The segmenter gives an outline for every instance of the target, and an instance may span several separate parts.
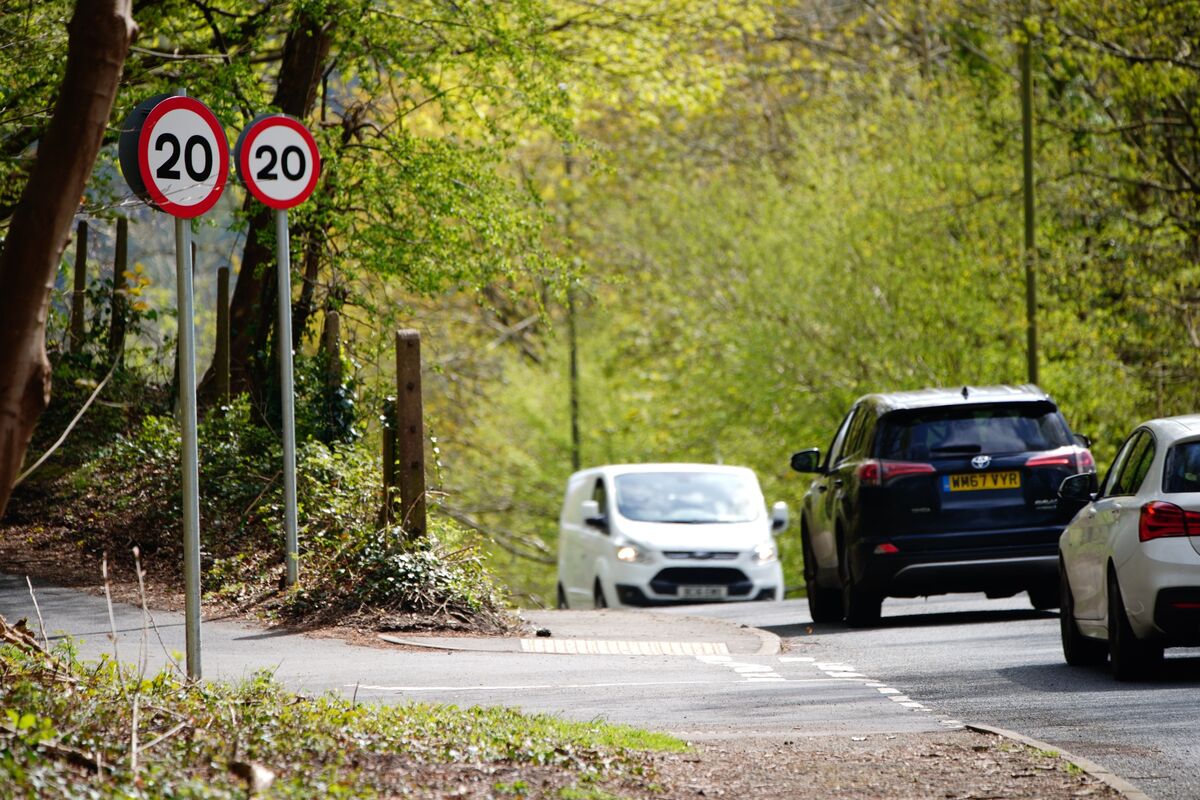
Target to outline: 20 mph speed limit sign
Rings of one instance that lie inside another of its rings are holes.
[[[127,181],[137,194],[160,210],[181,218],[193,218],[205,213],[215,205],[226,185],[229,167],[228,142],[219,121],[201,101],[185,96],[160,95],[141,104],[131,113],[122,132],[119,149],[122,169]]]
[[[320,172],[320,158],[315,140],[303,124],[289,116],[277,114],[258,116],[239,136],[234,152],[234,159],[240,179],[254,196],[269,207],[279,210],[289,209],[305,201],[315,188]]]

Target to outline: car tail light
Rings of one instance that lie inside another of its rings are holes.
[[[899,553],[899,548],[895,545],[891,543],[885,543],[877,545],[872,552],[877,555],[889,555]]]
[[[857,468],[857,474],[862,484],[868,486],[880,486],[900,477],[922,474],[936,474],[936,469],[933,465],[928,463],[872,459],[864,462]]]
[[[1139,540],[1143,542],[1159,538],[1200,535],[1200,513],[1185,510],[1174,504],[1161,501],[1151,501],[1142,506],[1139,518]]]
[[[1089,449],[1072,446],[1066,446],[1029,458],[1026,462],[1025,467],[1065,467],[1077,473],[1095,472],[1095,463]]]

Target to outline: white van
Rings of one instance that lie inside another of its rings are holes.
[[[782,599],[784,584],[774,537],[788,526],[787,504],[777,502],[769,516],[755,473],[748,468],[697,464],[604,465],[578,472],[569,477],[560,523],[557,599],[559,608],[645,607],[700,602]]]

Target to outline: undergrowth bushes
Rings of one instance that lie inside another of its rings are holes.
[[[228,406],[211,410],[199,425],[200,483],[203,588],[209,600],[230,605],[261,605],[267,612],[295,621],[328,622],[341,619],[394,630],[415,627],[504,628],[503,599],[484,566],[475,535],[434,514],[426,538],[410,543],[398,528],[379,526],[380,482],[377,460],[361,441],[326,443],[310,438],[297,446],[297,469],[301,583],[289,592],[280,592],[283,562],[281,446],[277,434],[255,423],[243,397]],[[150,415],[66,480],[66,502],[60,511],[63,523],[78,533],[84,547],[127,561],[135,544],[159,579],[177,577],[182,564],[180,434],[173,418]]]

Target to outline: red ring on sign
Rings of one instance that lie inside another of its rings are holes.
[[[208,107],[194,98],[183,96],[172,96],[154,106],[147,116],[141,128],[138,145],[138,162],[143,181],[154,204],[161,210],[174,216],[187,219],[199,216],[210,210],[218,201],[226,185],[229,167],[228,141],[218,120]],[[199,202],[191,205],[184,205],[173,202],[160,190],[150,169],[149,158],[150,137],[156,124],[166,113],[178,109],[185,109],[197,114],[213,133],[220,151],[217,155],[218,169],[217,180],[209,194]]]
[[[287,210],[304,202],[313,192],[319,179],[321,168],[321,161],[316,141],[307,128],[297,120],[287,115],[279,114],[262,117],[251,123],[244,133],[244,140],[239,143],[238,161],[237,168],[240,179],[255,198],[272,208],[279,210]],[[284,200],[273,198],[263,192],[252,175],[249,164],[250,154],[253,150],[254,141],[268,129],[276,126],[281,126],[289,128],[300,135],[308,149],[313,162],[312,173],[307,184],[295,197]]]

